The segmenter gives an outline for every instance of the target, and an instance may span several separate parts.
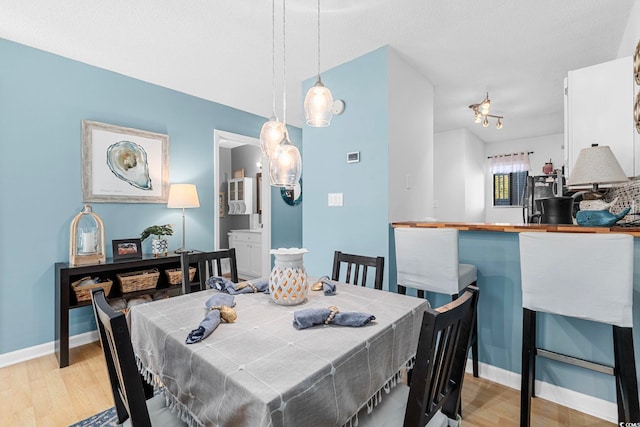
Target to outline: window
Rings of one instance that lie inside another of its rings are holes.
[[[528,153],[518,153],[493,156],[491,158],[491,172],[493,176],[493,206],[521,206],[523,201],[524,191],[529,169],[530,169]]]
[[[502,173],[497,173],[493,175],[494,197],[493,196],[494,206],[521,206],[523,198],[526,179],[528,175],[527,171],[522,172]]]

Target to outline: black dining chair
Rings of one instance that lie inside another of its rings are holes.
[[[332,275],[331,279],[337,281],[342,281],[346,283],[350,283],[355,285],[366,286],[368,269],[371,268],[375,269],[375,274],[374,289],[382,289],[384,273],[384,257],[373,257],[344,253],[339,251],[335,251],[333,264]],[[344,279],[340,279],[341,270],[345,272]],[[342,264],[345,264],[345,270],[340,269]]]
[[[370,414],[366,414],[366,408],[358,415],[359,427],[383,426],[388,427],[413,427],[458,425],[460,410],[461,394],[467,359],[467,354],[475,323],[479,292],[477,287],[470,285],[461,297],[436,309],[429,308],[425,310],[421,327],[413,372],[409,386],[400,383],[387,395],[382,394],[382,401]]]
[[[144,383],[137,367],[125,314],[117,312],[107,303],[103,288],[92,289],[91,297],[100,339],[105,358],[119,424],[127,423],[135,427],[168,426],[166,427],[188,426],[165,403],[165,398],[161,393],[147,400],[147,396],[153,395],[151,386]]]
[[[185,252],[181,254],[181,261],[183,288],[183,293],[190,293],[194,291],[204,290],[206,288],[205,283],[206,279],[211,276],[223,276],[223,260],[228,260],[230,269],[229,274],[229,278],[232,282],[237,283],[238,279],[237,265],[235,249],[230,249],[221,250],[210,252],[199,252],[191,253]],[[189,278],[189,267],[195,267],[196,271],[193,282]]]

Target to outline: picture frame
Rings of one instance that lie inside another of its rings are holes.
[[[226,198],[225,197],[225,192],[220,192],[219,195],[219,217],[221,218],[225,217],[226,206],[225,203]]]
[[[131,238],[129,239],[122,239],[112,240],[113,260],[132,259],[142,259],[142,244],[140,238]]]
[[[168,135],[86,120],[82,120],[82,184],[83,202],[130,203],[166,203],[168,199],[169,185],[169,139]]]

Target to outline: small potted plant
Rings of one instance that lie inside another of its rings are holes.
[[[155,225],[145,228],[141,234],[141,241],[145,240],[152,235],[156,237],[152,241],[151,247],[154,257],[158,257],[162,252],[166,257],[168,254],[168,240],[163,236],[168,236],[173,235],[173,225],[169,224],[163,225]]]

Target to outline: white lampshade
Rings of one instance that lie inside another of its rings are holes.
[[[276,148],[273,154],[270,158],[269,167],[269,171],[270,181],[272,186],[287,187],[292,187],[298,183],[301,177],[302,163],[301,156],[298,148],[290,143],[287,132],[285,138]]]
[[[324,86],[319,77],[318,80],[313,87],[310,88],[305,97],[304,103],[304,107],[306,122],[309,126],[316,127],[324,127],[329,126],[333,113],[332,109],[333,105],[333,98],[330,90]]]
[[[195,208],[200,207],[199,200],[195,184],[172,184],[170,187],[167,205],[168,208]]]
[[[596,190],[598,184],[607,184],[624,182],[628,179],[609,146],[599,146],[595,144],[590,147],[581,149],[581,150],[566,184],[570,186],[583,185],[593,185]]]
[[[270,120],[264,123],[261,129],[260,138],[260,145],[263,153],[266,157],[270,157],[275,149],[275,148],[283,139],[285,131],[285,125],[274,116],[270,118]]]

